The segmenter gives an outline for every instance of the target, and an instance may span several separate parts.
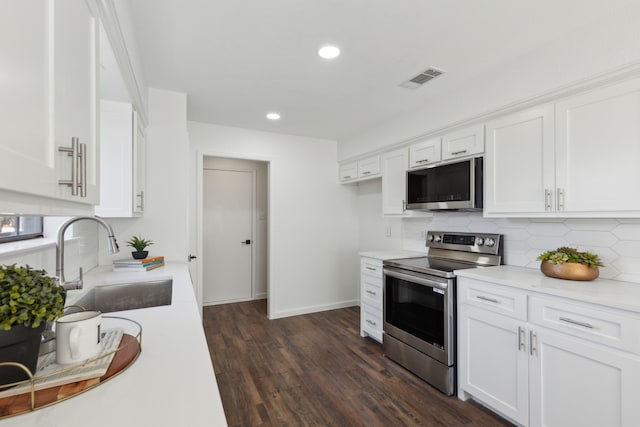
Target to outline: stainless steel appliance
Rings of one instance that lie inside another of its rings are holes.
[[[403,366],[448,395],[455,394],[456,376],[455,372],[456,344],[456,287],[455,270],[502,264],[502,235],[479,233],[454,233],[434,231],[428,232],[426,245],[429,249],[426,257],[388,260],[383,262],[384,283],[383,298],[383,348],[385,355]]]
[[[435,165],[407,172],[407,209],[426,210],[465,210],[470,211],[481,210],[483,206],[483,157],[475,157],[467,160]]]

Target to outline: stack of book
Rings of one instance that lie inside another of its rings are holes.
[[[117,260],[113,261],[114,270],[123,271],[147,271],[164,266],[164,256],[156,256],[154,257],[150,257],[143,259],[129,259]]]

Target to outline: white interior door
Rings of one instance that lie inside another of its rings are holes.
[[[203,277],[203,301],[204,305],[252,299],[252,224],[254,181],[254,172],[205,169],[203,173]]]

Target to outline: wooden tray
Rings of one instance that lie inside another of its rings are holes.
[[[124,334],[119,347],[106,373],[102,377],[85,380],[36,391],[34,400],[32,406],[32,396],[30,392],[8,397],[0,398],[0,419],[20,414],[45,407],[67,399],[93,388],[115,376],[130,366],[137,358],[141,351],[140,344],[136,338],[128,334]]]

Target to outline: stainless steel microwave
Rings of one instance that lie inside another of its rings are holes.
[[[469,211],[482,210],[483,206],[483,157],[478,157],[444,164],[438,164],[420,169],[407,171],[407,209],[422,210],[465,210]]]

